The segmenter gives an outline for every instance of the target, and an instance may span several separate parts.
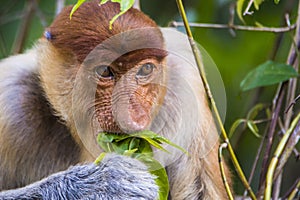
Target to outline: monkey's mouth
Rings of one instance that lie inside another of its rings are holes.
[[[139,103],[135,102],[130,99],[129,103],[115,102],[112,107],[107,107],[104,109],[100,107],[98,110],[96,109],[95,121],[96,123],[94,127],[98,127],[96,131],[101,132],[119,134],[129,134],[149,129],[151,120],[152,109],[152,105],[148,105],[146,106]]]
[[[100,115],[93,120],[94,122],[94,132],[96,136],[100,133],[116,134],[117,135],[130,134],[149,129],[149,125],[150,117],[144,114],[138,113],[135,114],[135,111],[132,115],[136,117],[132,118],[126,114],[128,113],[123,112],[114,117],[111,115],[108,116]]]
[[[118,135],[116,136],[127,134],[123,132],[105,132],[103,131],[101,132],[102,131],[98,132],[97,131],[96,136],[97,138],[99,134],[105,134],[114,135]]]

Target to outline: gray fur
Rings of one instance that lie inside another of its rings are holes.
[[[138,161],[128,157],[112,154],[108,154],[99,165],[89,164],[74,166],[65,171],[52,175],[47,178],[23,188],[1,192],[0,197],[1,200],[24,199],[43,199],[60,200],[64,199],[68,200],[87,199],[112,200],[124,200],[128,199],[133,200],[152,200],[157,198],[157,194],[158,188],[155,183],[154,178],[147,170],[147,167]]]

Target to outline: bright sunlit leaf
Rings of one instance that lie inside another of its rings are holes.
[[[101,5],[106,3],[110,0],[101,0],[99,4]]]
[[[122,15],[126,13],[134,4],[135,0],[111,0],[111,2],[118,3],[120,4],[120,12],[113,17],[110,21],[109,25],[109,29],[112,29],[112,26],[113,24],[117,19],[118,18]],[[100,4],[104,4],[108,2],[110,0],[102,0]]]
[[[169,185],[167,173],[165,169],[158,161],[151,157],[141,154],[138,158],[141,161],[148,167],[150,173],[157,177],[155,180],[156,183],[159,188],[159,200],[167,200],[168,198],[169,189]]]
[[[244,19],[245,11],[248,6],[248,5],[250,2],[250,0],[237,0],[237,4],[236,8],[237,14],[240,20],[244,23],[245,23]],[[255,10],[259,10],[260,5],[265,1],[263,0],[254,0],[251,5],[249,9],[249,12],[253,13],[250,11],[252,6],[254,5]]]
[[[259,10],[259,6],[261,5],[264,0],[254,0],[254,6],[256,10]]]
[[[77,9],[81,6],[81,4],[85,2],[87,0],[78,0],[77,2],[73,7],[70,14],[70,18],[71,20],[72,16]]]
[[[238,16],[240,20],[244,23],[245,23],[243,16],[243,13],[244,3],[248,1],[245,0],[238,0],[237,3],[236,9],[237,13]]]
[[[109,29],[112,29],[112,26],[115,21],[122,15],[126,13],[134,4],[135,0],[101,0],[99,3],[99,5],[102,5],[110,1],[114,3],[119,3],[120,5],[120,12],[117,14],[111,19],[110,20],[109,25]],[[72,16],[74,13],[86,0],[78,0],[76,4],[73,7],[70,14],[70,18],[71,20]]]

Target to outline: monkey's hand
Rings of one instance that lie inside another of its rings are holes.
[[[62,199],[75,200],[79,199],[122,200],[150,200],[157,199],[158,195],[158,188],[154,180],[155,178],[147,171],[147,167],[138,160],[124,156],[113,154],[107,154],[99,165],[91,164],[80,165],[72,167],[65,171],[54,174],[40,181],[19,189],[5,191],[0,193],[0,199],[57,199],[55,200]]]

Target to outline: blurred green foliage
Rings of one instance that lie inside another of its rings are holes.
[[[247,92],[241,92],[239,85],[242,80],[250,70],[267,60],[274,60],[280,62],[285,62],[287,57],[292,40],[293,34],[289,33],[280,34],[244,31],[235,31],[235,37],[226,29],[217,29],[193,28],[192,30],[196,41],[206,49],[215,62],[219,69],[225,85],[227,96],[227,115],[225,125],[227,131],[236,119],[245,117],[248,111],[258,102],[265,103],[270,105],[276,90],[276,86],[258,89]],[[27,0],[0,0],[0,59],[6,57],[11,54],[13,45],[18,32]],[[199,0],[186,0],[184,3],[190,22],[213,23],[218,23],[227,24],[230,18],[229,11],[230,4],[236,2],[232,0],[213,0],[209,1]],[[265,26],[285,26],[284,17],[285,13],[289,13],[291,23],[294,23],[297,12],[297,0],[282,1],[277,5],[271,0],[266,0],[252,16],[246,16],[245,20],[248,24],[253,25],[255,21]],[[180,17],[177,10],[176,1],[146,0],[141,0],[141,4],[142,10],[157,22],[161,26],[167,26],[171,21],[175,20],[180,21]],[[243,135],[237,132],[232,139],[233,144],[241,165],[245,171],[248,177],[260,140],[251,134],[244,133]],[[33,19],[28,28],[28,34],[25,41],[24,49],[31,47],[38,38],[42,36],[44,27],[37,16],[33,14]],[[283,187],[284,192],[300,174],[300,164],[295,162],[294,156],[288,162],[293,164],[284,172]],[[46,25],[49,25],[53,19],[55,6],[55,0],[48,1],[40,0],[37,5],[44,16]],[[244,190],[238,181],[235,185],[236,190],[239,194]],[[255,192],[257,188],[258,176],[257,172],[253,184]],[[234,17],[235,24],[242,24],[238,17]],[[75,4],[77,0],[66,0],[67,4]],[[295,108],[299,110],[299,105]],[[261,126],[259,130],[264,130]],[[257,166],[260,168],[261,164]]]

